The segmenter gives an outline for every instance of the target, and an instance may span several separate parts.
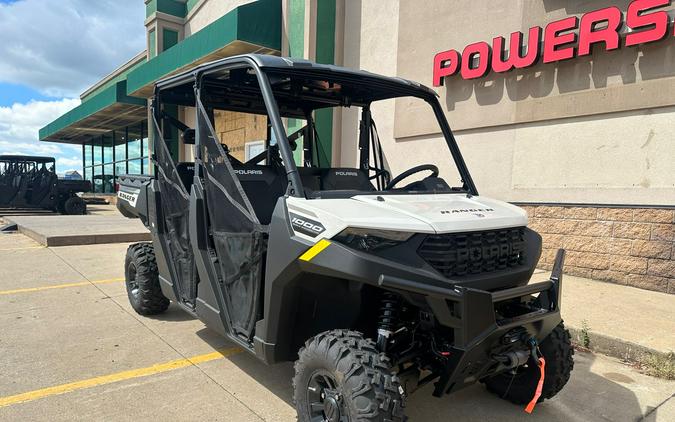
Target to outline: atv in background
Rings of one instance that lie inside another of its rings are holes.
[[[19,209],[42,209],[56,211],[63,214],[76,215],[86,213],[86,202],[76,194],[91,191],[91,183],[83,180],[72,180],[60,179],[55,172],[55,159],[51,157],[21,156],[14,155],[0,155],[0,208]]]
[[[541,237],[527,226],[527,214],[517,206],[479,196],[434,91],[417,83],[308,61],[261,55],[243,55],[206,64],[156,83],[152,109],[154,175],[119,177],[117,207],[125,216],[140,218],[151,232],[152,242],[130,245],[125,262],[126,287],[131,305],[142,316],[164,312],[172,301],[265,363],[295,361],[294,400],[300,421],[404,421],[406,398],[425,384],[434,383],[433,395],[440,397],[479,382],[503,399],[529,406],[555,396],[568,381],[573,365],[570,337],[559,316],[564,251],[559,251],[550,280],[528,284],[541,254]],[[377,132],[372,104],[396,98],[434,114],[444,140],[432,145],[421,139],[418,154],[406,154],[408,170],[399,169],[393,178]],[[243,163],[229,152],[239,138],[216,131],[216,115],[226,113],[253,114],[267,119],[265,150]],[[361,114],[360,132],[334,141],[359,153],[354,167],[334,166],[328,156],[332,144],[319,139],[327,134],[314,123],[319,114],[331,116],[335,108],[349,108]],[[178,162],[171,156],[166,139],[179,130],[185,144],[194,144],[195,162]],[[170,114],[179,105],[194,113],[195,128],[190,128]]]

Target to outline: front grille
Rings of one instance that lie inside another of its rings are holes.
[[[426,262],[447,278],[479,274],[516,267],[524,264],[525,256],[525,227],[518,228],[462,233],[453,233],[427,236],[419,248],[418,253]]]

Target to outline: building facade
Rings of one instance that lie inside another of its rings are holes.
[[[147,102],[157,79],[214,59],[247,52],[258,52],[299,57],[413,79],[436,89],[480,194],[520,204],[530,212],[530,224],[545,237],[541,266],[547,269],[558,246],[568,249],[567,273],[675,294],[675,23],[675,7],[670,0],[623,0],[619,1],[507,0],[476,1],[456,0],[147,0],[147,49],[83,94],[81,105],[41,130],[40,140],[83,144],[84,177],[93,181],[98,192],[111,192],[116,174],[151,172]],[[411,160],[436,164],[442,169],[451,168],[439,130],[415,103],[400,99],[380,103],[372,110],[390,169],[394,175],[410,167]],[[334,166],[356,166],[356,143],[339,141],[358,137],[359,116],[350,110],[317,112],[316,123],[327,159]],[[216,115],[216,130],[240,160],[255,155],[267,134],[265,122],[234,113]],[[192,161],[192,147],[171,139],[172,152],[180,161]],[[194,124],[193,111],[185,107],[174,111],[189,126]],[[289,132],[300,127],[290,120]]]

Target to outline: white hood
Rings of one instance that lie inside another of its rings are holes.
[[[421,194],[417,195],[363,195],[342,199],[301,199],[292,197],[287,199],[288,210],[320,222],[326,229],[322,236],[313,240],[325,237],[330,238],[347,227],[371,228],[384,230],[405,231],[421,233],[441,233],[475,231],[523,226],[527,225],[527,213],[520,208],[505,202],[476,196],[468,198],[466,194]]]

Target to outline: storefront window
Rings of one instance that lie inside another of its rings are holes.
[[[148,133],[148,129],[147,122],[143,121],[141,124],[142,154],[144,156],[149,156],[150,153],[149,148]]]
[[[141,170],[141,166],[142,164],[140,159],[136,159],[134,160],[129,160],[128,163],[128,174],[142,174]]]
[[[83,176],[85,180],[92,181],[93,192],[110,194],[115,192],[115,182],[117,177],[123,174],[150,174],[152,170],[152,165],[149,158],[149,152],[147,148],[147,124],[143,122],[131,126],[113,131],[104,135],[95,137],[83,147]]]
[[[95,193],[103,193],[103,181],[102,166],[95,166],[93,169],[93,189]]]
[[[84,154],[84,167],[87,167],[92,165],[92,148],[91,144],[88,143],[83,146]]]
[[[128,158],[130,159],[134,158],[141,157],[142,153],[141,152],[141,140],[139,139],[132,139],[128,144]]]
[[[103,193],[112,193],[115,191],[114,187],[114,183],[115,177],[113,171],[113,164],[104,165],[103,172],[104,172],[103,177]]]
[[[103,163],[109,163],[113,162],[113,140],[112,133],[108,135],[103,135],[101,139],[102,139],[103,149]]]
[[[114,146],[115,151],[115,161],[117,162],[121,161],[126,160],[126,130],[114,131],[115,147]]]
[[[136,125],[130,126],[128,128],[128,144],[127,157],[130,159],[142,157],[144,155],[142,151],[142,141],[143,133],[141,123]]]
[[[99,137],[92,140],[92,142],[93,164],[97,165],[98,164],[102,164],[103,160],[102,153],[102,147],[101,138]]]
[[[118,176],[123,174],[127,174],[127,162],[125,161],[121,161],[123,162],[119,162],[115,163],[115,176]]]

